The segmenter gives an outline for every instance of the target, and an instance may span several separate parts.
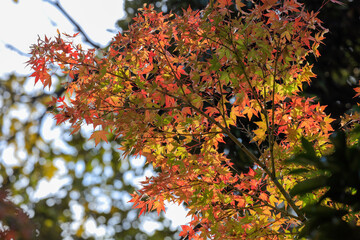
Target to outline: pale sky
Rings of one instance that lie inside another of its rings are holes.
[[[23,52],[28,53],[30,45],[36,43],[38,36],[42,37],[45,35],[49,37],[57,35],[56,29],[70,34],[74,33],[74,28],[60,12],[53,5],[41,0],[20,0],[17,4],[10,0],[0,0],[0,76],[10,73],[15,72],[19,74],[28,74],[30,69],[25,69],[26,58],[7,48],[5,44],[10,44]],[[123,5],[122,0],[61,0],[60,2],[63,7],[79,24],[93,41],[105,46],[112,38],[115,34],[108,31],[118,31],[115,25],[116,21],[124,16]]]
[[[18,4],[10,0],[0,0],[0,78],[5,79],[8,74],[15,73],[18,75],[30,75],[30,69],[25,67],[24,63],[28,60],[27,56],[21,55],[16,52],[9,49],[9,44],[24,53],[28,53],[30,45],[36,43],[38,36],[42,37],[46,36],[49,37],[57,35],[57,30],[70,34],[74,33],[74,28],[66,18],[52,5],[42,0],[19,0]],[[124,17],[123,4],[122,0],[59,0],[63,7],[85,31],[92,40],[102,46],[106,46],[118,30],[115,24],[118,19]],[[171,206],[167,210],[166,216],[172,220],[172,226],[179,226],[185,224],[190,218],[185,219],[186,212],[183,207]],[[62,184],[59,179],[54,178],[51,183],[44,181],[40,183],[44,192],[41,193],[37,192],[38,197],[45,196],[46,192],[51,193],[49,189],[56,190],[55,184],[59,186]],[[148,231],[153,230],[156,226],[149,224],[143,227]],[[88,231],[92,231],[91,227],[93,223],[88,223],[89,227]],[[77,215],[79,215],[82,209],[78,210]],[[138,182],[142,179],[133,179]],[[34,86],[29,84],[26,88]],[[52,133],[53,138],[57,135]],[[138,160],[142,165],[143,161]],[[8,149],[10,155],[11,149]]]

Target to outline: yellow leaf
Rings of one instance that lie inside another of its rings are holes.
[[[278,199],[275,199],[277,198],[273,195],[270,195],[269,200],[270,204],[273,206],[275,206],[275,203],[278,203]]]
[[[265,140],[266,136],[267,126],[265,121],[261,121],[257,122],[254,122],[260,127],[252,132],[255,134],[255,138],[254,136],[253,141],[258,141],[260,143]]]

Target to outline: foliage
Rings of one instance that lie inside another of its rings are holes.
[[[139,8],[141,8],[145,3],[153,6],[155,11],[161,11],[165,13],[173,12],[178,14],[182,14],[182,9],[187,9],[190,5],[193,10],[204,9],[208,3],[208,0],[188,0],[184,1],[180,0],[169,0],[165,1],[151,0],[140,0],[136,1],[124,1],[124,9],[126,13],[126,17],[117,21],[117,26],[124,30],[128,30],[128,25],[133,22],[133,18],[137,13]]]
[[[313,154],[326,154],[329,150],[332,119],[324,113],[324,107],[310,99],[300,95],[304,83],[310,83],[310,78],[315,76],[306,60],[309,54],[319,57],[318,47],[327,31],[317,18],[318,12],[306,12],[300,3],[294,0],[283,1],[262,0],[249,10],[240,0],[234,5],[231,1],[223,0],[210,3],[204,11],[184,10],[183,15],[158,13],[145,5],[126,33],[116,35],[107,52],[97,53],[93,50],[83,50],[81,46],[72,44],[72,36],[59,34],[53,39],[40,39],[32,48],[32,56],[29,63],[34,71],[35,82],[41,81],[45,88],[52,85],[53,64],[59,67],[74,80],[66,85],[66,95],[52,99],[51,104],[60,110],[54,114],[58,124],[69,121],[74,133],[78,132],[84,124],[92,124],[94,129],[91,136],[97,144],[110,138],[120,139],[124,155],[145,155],[148,163],[158,170],[158,175],[145,179],[142,189],[132,195],[133,206],[140,209],[140,214],[153,210],[159,213],[165,210],[164,202],[185,203],[193,220],[179,233],[183,238],[204,239],[208,238],[243,239],[292,239],[307,221],[302,208],[305,201],[288,193],[302,177],[287,174],[294,167],[283,164],[284,160],[300,151],[301,136],[314,143]],[[241,150],[253,167],[245,171],[236,167],[238,159],[231,158],[217,149],[227,136]],[[256,151],[249,150],[231,131],[235,128],[246,133]]]
[[[302,210],[308,219],[300,234],[303,237],[311,237],[311,239],[356,239],[360,233],[359,220],[360,178],[359,174],[360,168],[359,149],[359,128],[351,131],[351,135],[355,136],[355,143],[348,143],[351,138],[347,138],[343,131],[336,132],[332,136],[332,140],[334,148],[333,153],[321,157],[317,156],[310,142],[303,138],[303,145],[305,152],[298,154],[292,159],[287,161],[290,164],[295,164],[302,168],[294,169],[293,172],[302,175],[305,179],[295,185],[291,191],[292,195],[302,195],[305,207]],[[322,189],[319,194],[314,194],[318,189]],[[355,144],[351,146],[347,145]]]
[[[28,216],[24,211],[9,200],[9,192],[1,187],[0,192],[0,212],[1,226],[2,230],[0,234],[1,239],[7,240],[14,239],[18,239],[27,240],[34,239],[35,235],[35,229]]]
[[[316,11],[321,7],[320,17],[330,32],[324,40],[324,45],[320,46],[320,50],[323,55],[319,58],[309,56],[308,61],[314,64],[313,71],[317,76],[316,80],[309,86],[304,86],[304,94],[317,97],[320,103],[327,106],[325,112],[336,119],[332,124],[333,127],[339,128],[340,124],[339,118],[346,112],[350,110],[357,100],[353,98],[353,88],[360,77],[360,73],[358,65],[360,61],[360,38],[358,32],[360,32],[360,19],[355,16],[360,16],[360,1],[346,0],[342,0],[343,5],[335,4],[322,5],[324,0],[301,0],[309,11]],[[177,0],[159,1],[146,1],[138,0],[136,1],[126,1],[124,6],[127,15],[125,19],[118,20],[118,24],[122,29],[126,30],[129,23],[136,13],[138,8],[145,3],[152,3],[157,11],[181,13],[181,8],[186,8],[190,5],[192,9],[204,9],[208,1]],[[232,154],[237,152],[236,147],[226,140],[226,146]],[[242,1],[250,6],[250,1]]]

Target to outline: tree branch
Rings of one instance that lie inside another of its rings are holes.
[[[49,0],[44,0],[42,1],[47,2],[57,8],[70,22],[75,28],[75,32],[76,31],[80,32],[83,36],[85,40],[84,41],[92,46],[97,49],[101,48],[100,44],[97,43],[90,39],[90,38],[86,33],[82,27],[69,15],[65,9],[61,6],[59,1],[54,2]]]
[[[5,45],[6,49],[7,48],[12,51],[13,51],[22,56],[28,57],[31,55],[29,54],[24,52],[19,49],[11,44],[7,43]]]

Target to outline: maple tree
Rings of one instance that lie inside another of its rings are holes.
[[[325,155],[333,148],[329,139],[332,119],[324,113],[325,107],[301,94],[303,84],[310,84],[311,78],[315,76],[306,60],[308,55],[320,56],[318,49],[327,31],[317,17],[318,12],[307,12],[296,0],[286,0],[281,3],[275,0],[254,1],[252,9],[246,9],[242,1],[221,0],[210,3],[204,11],[184,10],[183,15],[156,13],[151,6],[143,6],[126,33],[116,35],[108,49],[103,51],[85,50],[79,45],[73,44],[73,36],[58,33],[58,37],[41,39],[31,48],[32,57],[28,62],[34,71],[35,82],[41,81],[44,87],[51,87],[53,74],[57,66],[74,81],[66,83],[66,94],[50,101],[57,109],[55,116],[58,125],[69,120],[74,134],[85,124],[92,124],[95,128],[90,138],[97,143],[113,138],[121,140],[124,155],[144,155],[157,171],[157,175],[146,179],[142,184],[143,188],[133,194],[131,202],[143,213],[154,210],[158,212],[165,211],[165,201],[186,205],[192,218],[188,226],[182,226],[181,237],[192,239],[257,239],[292,239],[307,221],[303,208],[307,199],[289,194],[305,176],[290,174],[295,167],[283,162],[302,151],[301,142],[303,137],[314,145],[314,154]],[[252,165],[246,172],[236,167],[236,161],[217,149],[228,137],[245,155]],[[243,131],[251,140],[257,151],[251,151],[231,130],[235,128]]]

